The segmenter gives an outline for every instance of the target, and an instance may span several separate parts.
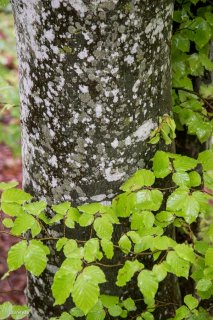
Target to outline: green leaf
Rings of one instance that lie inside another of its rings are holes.
[[[187,279],[188,279],[190,264],[188,261],[184,260],[177,255],[177,253],[172,251],[167,254],[166,262],[167,262],[169,266],[169,270],[168,271],[175,274],[176,276],[180,277],[184,277]]]
[[[106,282],[105,276],[103,272],[99,267],[95,266],[88,266],[90,267],[86,267],[83,271],[78,277],[74,285],[72,294],[73,300],[77,307],[81,309],[84,313],[86,315],[95,305],[98,301],[99,296],[100,294],[100,290],[98,284]]]
[[[180,50],[183,52],[189,52],[190,46],[190,42],[189,38],[188,38],[180,33],[176,33],[173,35],[172,42],[173,48]]]
[[[204,19],[200,17],[196,17],[193,21],[193,22],[191,26],[195,31],[194,40],[199,49],[203,47],[208,43],[211,38],[212,34],[211,32],[211,28],[208,22]]]
[[[18,216],[24,213],[22,206],[18,204],[14,203],[6,203],[2,202],[1,205],[1,210],[6,214],[10,216]]]
[[[28,306],[14,305],[12,309],[12,314],[11,312],[12,318],[16,320],[25,318],[29,313],[30,312],[30,308],[26,307]]]
[[[172,239],[166,236],[158,236],[154,238],[152,244],[152,250],[166,250],[170,247],[171,248],[175,245],[175,241]]]
[[[84,259],[88,262],[92,262],[96,260],[100,255],[99,246],[99,240],[95,238],[92,238],[85,243],[84,248]]]
[[[173,161],[173,163],[175,170],[180,171],[186,171],[194,169],[197,166],[198,162],[198,161],[192,158],[185,156],[179,156],[178,158]]]
[[[132,298],[128,298],[124,300],[123,303],[122,303],[125,308],[129,311],[134,311],[136,310],[136,306],[134,300]]]
[[[151,228],[153,226],[155,218],[152,212],[148,211],[142,211],[136,212],[138,211],[134,212],[131,218],[131,229],[134,230],[138,230],[143,226],[149,228]]]
[[[61,316],[59,316],[61,317],[56,319],[60,320],[74,320],[73,316],[70,314],[66,312],[63,312]]]
[[[9,251],[8,254],[7,262],[9,270],[10,271],[16,270],[24,264],[24,259],[25,253],[27,249],[27,242],[24,240],[12,246]]]
[[[172,175],[172,179],[175,183],[176,185],[180,186],[184,186],[184,185],[188,186],[190,185],[190,181],[189,174],[185,172],[177,171],[179,172],[177,172]]]
[[[55,205],[52,206],[53,211],[54,211],[58,214],[63,215],[61,216],[65,216],[71,205],[71,203],[69,202],[65,202]]]
[[[190,294],[188,296],[187,294],[184,298],[184,302],[190,310],[191,310],[195,309],[198,305],[198,300],[195,298]]]
[[[2,194],[2,196],[1,201],[7,203],[13,203],[22,204],[32,199],[32,197],[31,195],[27,193],[22,190],[18,189],[6,189]]]
[[[102,305],[101,301],[98,301],[98,302],[91,310],[87,315],[86,320],[104,320],[106,315],[106,313],[103,309],[103,305]]]
[[[112,236],[113,230],[113,228],[112,224],[107,217],[108,216],[101,216],[103,217],[96,218],[94,222],[94,229],[96,232],[97,236],[101,239],[105,239],[110,240]]]
[[[59,251],[63,248],[63,246],[67,243],[68,239],[64,237],[63,237],[59,239],[56,244],[56,250]]]
[[[205,264],[206,266],[210,266],[213,265],[213,248],[208,248],[205,255]]]
[[[156,178],[164,178],[172,172],[172,169],[169,158],[166,152],[161,151],[157,151],[154,156],[152,160],[153,162],[153,170]]]
[[[108,309],[110,307],[119,303],[119,298],[116,296],[106,295],[102,295],[101,294],[100,299],[104,307]]]
[[[26,269],[32,273],[33,275],[38,276],[43,272],[46,267],[47,261],[46,253],[44,249],[39,242],[40,241],[33,240],[31,241],[30,241],[24,256],[24,262]]]
[[[186,317],[190,314],[190,310],[185,306],[182,306],[176,310],[176,315],[174,319],[176,320],[180,320],[184,319],[184,320],[188,318]]]
[[[11,303],[9,302],[4,302],[4,303],[0,305],[0,320],[8,319],[12,311],[12,307],[13,307]]]
[[[134,208],[135,204],[135,193],[130,193],[126,192],[124,193],[119,195],[114,198],[112,202],[112,207],[114,211],[118,217],[124,217],[122,218],[128,217],[130,216]]]
[[[94,216],[90,214],[86,213],[84,213],[80,215],[79,220],[79,225],[83,227],[84,227],[88,226],[92,224],[94,220]]]
[[[23,213],[23,214],[17,217],[14,222],[13,228],[11,229],[11,233],[14,235],[22,235],[20,234],[24,233],[32,227],[36,221],[34,217],[29,214],[27,214]]]
[[[75,222],[79,223],[80,214],[78,210],[74,208],[70,208],[67,213],[66,216],[65,221],[65,225],[69,228],[74,228],[75,226]]]
[[[195,254],[192,247],[190,245],[184,244],[177,244],[174,248],[175,252],[179,255],[178,256],[185,260],[190,262],[193,263],[195,262]]]
[[[23,207],[26,212],[32,215],[39,216],[41,212],[43,212],[46,208],[47,204],[43,201],[36,201],[38,202],[34,202],[29,204],[25,204]]]
[[[91,204],[81,205],[83,206],[78,206],[78,210],[84,213],[90,214],[93,215],[97,213],[102,211],[104,206],[102,204],[98,203],[89,203]]]
[[[75,317],[83,317],[84,315],[84,314],[79,308],[75,307],[71,309],[71,315]]]
[[[102,239],[101,242],[101,246],[103,251],[107,258],[108,259],[112,259],[112,258],[114,254],[114,246],[112,241],[106,239]]]
[[[14,181],[10,181],[12,182],[6,182],[8,183],[2,182],[0,184],[0,190],[4,190],[2,191],[16,187],[18,184],[18,182]]]
[[[69,239],[65,244],[63,250],[65,256],[69,258],[77,259],[82,257],[83,255],[83,248],[79,248],[77,242],[73,239]]]
[[[138,286],[140,290],[144,297],[144,300],[147,305],[153,305],[155,296],[158,289],[158,281],[156,277],[151,270],[143,270],[139,273],[138,278]]]
[[[156,264],[153,266],[153,270],[152,271],[156,278],[157,278],[158,282],[160,282],[165,279],[165,278],[167,275],[167,269],[165,264],[164,262],[160,264]]]
[[[127,254],[128,253],[130,252],[132,245],[131,241],[129,239],[126,235],[122,235],[124,236],[120,236],[122,237],[120,238],[118,243],[120,248],[123,252]]]
[[[137,272],[143,269],[144,267],[144,265],[137,260],[133,260],[135,261],[126,261],[124,265],[118,272],[116,285],[120,287],[121,286],[125,286],[127,282],[129,282],[136,272]]]
[[[200,153],[199,154],[198,158],[198,162],[202,164],[203,170],[207,171],[209,170],[213,170],[213,163],[212,158],[213,160],[213,151],[211,150],[208,150],[204,151]]]
[[[13,220],[8,218],[5,218],[5,220],[4,218],[2,222],[3,224],[6,228],[12,228],[14,224]]]
[[[189,172],[188,176],[189,175],[190,182],[190,186],[192,187],[196,187],[200,185],[201,183],[201,178],[199,173],[195,171],[191,171],[193,172]]]
[[[196,289],[199,291],[206,291],[210,288],[212,287],[212,283],[211,280],[207,279],[202,279],[200,280],[199,280],[196,286]]]
[[[161,191],[157,190],[143,190],[136,193],[136,208],[142,210],[147,210],[158,211],[161,206],[163,198],[163,195]]]
[[[113,317],[119,317],[117,316],[121,315],[122,311],[121,307],[117,305],[113,305],[115,306],[110,306],[108,310],[109,314]]]
[[[190,195],[188,189],[184,189],[180,188],[176,190],[168,197],[167,202],[167,207],[166,205],[167,210],[169,210],[173,211],[179,216],[183,216],[188,223],[191,223],[196,220],[197,217],[199,212],[200,208],[199,204],[194,195],[194,194]]]
[[[155,181],[155,177],[152,171],[144,169],[140,169],[142,170],[139,170],[132,176],[123,184],[121,185],[120,189],[124,191],[134,191],[139,189],[143,187],[144,186],[149,186],[153,185]]]
[[[143,313],[142,312],[142,317],[144,317],[140,319],[144,320],[154,320],[154,316],[149,312],[148,311]]]
[[[70,259],[66,259],[62,264],[62,265],[59,270],[55,274],[52,286],[52,291],[55,301],[54,305],[59,305],[64,304],[66,300],[72,292],[74,283],[77,275],[80,270],[82,269],[81,262],[80,260]],[[72,312],[70,313],[74,316],[75,316]]]
[[[155,218],[155,225],[165,227],[172,223],[173,222],[175,218],[173,213],[166,211],[162,211],[156,215]]]

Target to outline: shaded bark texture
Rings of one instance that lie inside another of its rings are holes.
[[[167,0],[12,0],[17,36],[17,44],[20,72],[20,81],[24,184],[25,189],[37,198],[46,200],[49,205],[64,201],[70,201],[75,205],[85,202],[100,201],[107,204],[117,192],[121,183],[139,168],[147,166],[157,148],[163,149],[164,145],[153,146],[147,143],[150,131],[157,126],[158,116],[171,112],[170,49],[173,1]],[[62,259],[53,253],[46,270],[39,279],[29,275],[28,300],[32,310],[31,319],[44,320],[61,313],[62,308],[54,308],[50,288],[53,276]],[[171,278],[163,288],[163,293],[166,301],[176,301],[176,288]],[[165,319],[175,312],[173,306],[170,314],[160,314],[158,319]],[[50,234],[57,236],[61,232],[49,230]],[[109,292],[116,294],[114,286],[109,286]]]

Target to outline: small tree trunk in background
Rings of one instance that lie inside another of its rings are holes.
[[[12,0],[17,36],[17,42],[20,73],[21,110],[23,157],[23,179],[24,189],[36,197],[47,201],[49,205],[68,200],[75,205],[85,202],[101,201],[105,202],[110,201],[117,192],[121,183],[139,168],[146,166],[157,148],[163,149],[164,145],[152,146],[147,143],[150,132],[157,124],[158,116],[171,112],[170,49],[173,1],[169,0],[61,0]],[[61,262],[55,254],[50,261],[47,269],[39,279],[29,276],[28,300],[32,310],[32,320],[47,319],[60,313],[57,308],[53,308],[50,286],[55,271]],[[171,288],[164,288],[165,300],[176,300],[175,286]]]

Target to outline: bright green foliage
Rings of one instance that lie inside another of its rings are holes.
[[[28,314],[30,310],[27,306],[13,305],[9,302],[6,302],[0,305],[0,320],[5,320],[9,318],[11,315],[11,318],[16,320],[25,318]]]
[[[155,176],[152,171],[144,169],[140,169],[142,170],[139,170],[124,183],[120,188],[123,191],[134,191],[140,189],[145,186],[151,186],[154,184],[155,180]]]
[[[39,276],[45,270],[47,263],[47,257],[50,253],[49,249],[45,244],[45,238],[41,242],[38,237],[45,232],[44,224],[49,228],[61,222],[64,232],[59,238],[48,236],[54,242],[57,251],[64,251],[65,260],[55,274],[52,286],[52,293],[55,300],[55,305],[63,305],[70,296],[76,305],[70,312],[63,312],[61,316],[55,320],[67,320],[83,317],[87,320],[104,320],[107,314],[114,318],[128,318],[137,312],[137,303],[129,296],[120,301],[119,297],[100,295],[100,284],[107,281],[104,274],[105,268],[117,268],[117,275],[116,286],[121,287],[132,285],[132,281],[137,279],[138,289],[142,294],[148,309],[138,315],[136,319],[153,319],[152,312],[155,308],[155,297],[160,283],[170,272],[178,277],[192,278],[195,283],[196,292],[198,299],[189,294],[184,299],[185,304],[178,309],[174,319],[184,319],[205,314],[197,309],[199,299],[209,299],[213,292],[212,286],[213,272],[212,249],[209,245],[213,235],[213,229],[211,225],[206,226],[206,231],[201,242],[202,233],[198,237],[192,233],[190,224],[194,222],[199,218],[211,216],[211,209],[209,203],[213,198],[210,194],[205,192],[205,188],[213,185],[211,172],[212,168],[211,160],[212,152],[203,152],[198,156],[198,160],[175,154],[158,151],[153,158],[153,171],[144,169],[140,170],[121,186],[122,192],[113,199],[111,205],[105,206],[99,203],[86,204],[74,209],[69,202],[60,203],[51,207],[56,214],[49,220],[46,216],[46,203],[42,201],[34,201],[30,195],[16,188],[12,185],[5,187],[1,201],[1,209],[13,218],[5,218],[3,223],[13,235],[22,236],[22,241],[12,246],[8,253],[8,264],[9,272],[5,274],[4,279],[12,271],[23,266],[35,276]],[[77,223],[81,228],[89,227],[90,236],[83,241],[72,238],[66,231],[66,227],[73,229]],[[167,226],[178,228],[182,234],[190,235],[191,243],[177,243],[167,232]],[[155,180],[169,176],[174,183],[171,189],[167,188],[159,188]],[[151,257],[153,262],[152,266],[140,262],[143,255]],[[114,227],[125,222],[123,233],[119,234],[120,226]],[[205,173],[196,171],[201,164]],[[119,254],[119,262],[115,263],[117,254]],[[28,231],[28,240],[24,235]],[[115,260],[111,260],[115,254]]]
[[[175,274],[175,275],[179,277],[183,277],[188,278],[189,273],[190,263],[187,261],[179,257],[177,253],[175,252],[169,252],[167,256],[166,261],[168,265],[168,271]]]
[[[78,307],[86,314],[94,307],[98,300],[100,293],[99,287],[98,284],[106,282],[105,276],[103,272],[99,267],[93,266],[89,266],[84,269],[82,273],[78,276],[74,284],[72,292],[73,301],[74,301],[77,307]]]
[[[15,181],[13,182],[14,181],[6,183],[5,182],[1,182],[0,185],[0,190],[4,190],[3,191],[8,189],[16,187],[18,184],[19,183]]]
[[[145,303],[149,306],[153,306],[154,304],[154,298],[156,294],[158,287],[158,281],[155,275],[152,271],[146,270],[142,270],[138,276],[138,286],[144,297],[144,299]]]
[[[198,300],[195,298],[190,294],[188,296],[187,294],[184,298],[184,302],[190,310],[195,309],[198,305]]]
[[[144,265],[137,260],[133,260],[135,261],[126,261],[123,267],[120,269],[119,270],[117,278],[117,283],[116,281],[117,286],[122,286],[126,285],[127,282],[129,282],[136,272],[141,271],[139,270],[143,269]]]

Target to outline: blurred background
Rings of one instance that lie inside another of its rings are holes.
[[[8,6],[0,11],[0,180],[5,182],[15,180],[19,182],[19,186],[21,186],[22,175],[21,172],[21,154],[19,116],[19,103],[18,80],[18,72],[16,56],[16,52],[14,28],[13,18],[11,10],[9,6]],[[11,276],[3,281],[0,281],[0,303],[8,300],[16,304],[25,304],[24,290],[26,283],[26,277],[24,269],[21,269],[16,272],[11,273]],[[18,240],[5,234],[0,234],[0,279],[7,270],[6,260],[8,251],[10,246]],[[0,221],[0,230],[2,226]]]

